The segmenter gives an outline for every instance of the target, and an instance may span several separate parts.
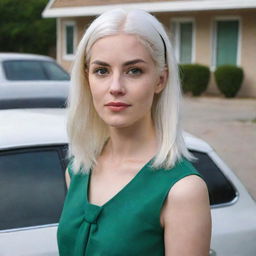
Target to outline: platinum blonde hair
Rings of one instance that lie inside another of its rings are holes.
[[[71,74],[71,88],[70,92],[67,124],[69,140],[69,152],[73,159],[73,169],[74,173],[83,172],[87,172],[96,164],[96,160],[103,148],[109,136],[107,126],[99,117],[93,105],[92,99],[85,71],[86,65],[90,57],[90,49],[97,40],[104,37],[120,33],[124,33],[136,35],[144,44],[148,48],[157,67],[161,72],[164,68],[168,69],[169,74],[166,86],[162,92],[155,97],[152,107],[152,117],[155,125],[157,137],[160,145],[157,153],[151,165],[156,168],[161,167],[170,168],[183,156],[190,159],[190,155],[185,146],[179,119],[180,105],[180,87],[179,74],[171,43],[163,26],[153,15],[141,10],[132,10],[128,11],[121,9],[116,9],[104,13],[94,20],[85,33],[78,46]]]

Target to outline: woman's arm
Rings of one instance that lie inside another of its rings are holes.
[[[70,182],[70,176],[68,170],[69,169],[66,169],[65,174],[65,178],[67,189],[69,188]]]
[[[204,181],[199,177],[195,175],[191,175],[182,179],[175,184],[170,191],[161,215],[161,221],[164,228],[165,252],[165,256],[208,256],[209,254],[211,234],[211,218],[207,186]]]

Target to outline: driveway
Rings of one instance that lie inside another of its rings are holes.
[[[213,97],[200,97],[196,98],[192,97],[184,97],[183,108],[183,115],[182,117],[184,129],[189,132],[207,141],[218,153],[222,158],[231,168],[241,180],[255,199],[256,199],[256,99],[228,99]]]

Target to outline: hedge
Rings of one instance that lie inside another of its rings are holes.
[[[210,72],[209,67],[205,66],[206,65],[194,64],[180,64],[179,66],[180,70],[180,74],[182,89],[184,93],[191,92],[193,96],[197,96],[201,95],[204,91],[206,91],[209,81],[210,77]]]
[[[215,79],[217,86],[221,93],[222,93],[228,98],[235,97],[239,90],[240,90],[244,75],[243,70],[243,69],[234,65],[222,65],[217,68],[214,73]]]

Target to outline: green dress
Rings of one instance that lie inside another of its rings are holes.
[[[161,169],[156,170],[151,167],[150,160],[123,189],[102,206],[92,205],[88,200],[88,189],[90,181],[90,174],[79,174],[73,175],[71,166],[68,168],[71,178],[71,183],[65,201],[64,206],[60,220],[57,236],[60,256],[153,256],[164,255],[164,231],[160,223],[160,214],[165,200],[171,187],[178,181],[184,177],[190,175],[200,175],[187,160],[183,159],[177,163],[174,167],[169,170]]]

